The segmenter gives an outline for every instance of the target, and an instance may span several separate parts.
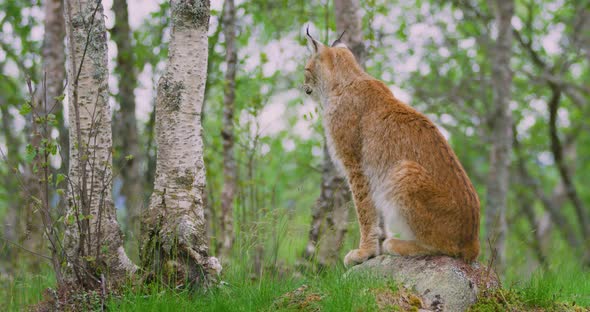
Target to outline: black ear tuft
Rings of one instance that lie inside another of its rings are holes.
[[[345,29],[338,38],[339,39],[335,40],[331,46],[332,47],[336,47],[336,46],[341,44],[344,45],[344,44],[341,40],[346,31]]]
[[[316,42],[310,34],[309,31],[309,25],[307,25],[306,32],[306,34],[309,39],[313,45],[314,49],[314,52],[317,52],[318,50],[318,46]]]

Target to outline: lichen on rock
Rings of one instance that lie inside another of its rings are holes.
[[[487,267],[477,263],[467,264],[461,260],[444,256],[408,257],[381,255],[354,267],[348,272],[347,276],[358,274],[373,274],[391,279],[414,291],[425,300],[424,304],[430,311],[465,311],[476,302],[479,294],[485,290],[499,287],[500,283],[495,273]]]

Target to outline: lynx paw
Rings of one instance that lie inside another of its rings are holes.
[[[382,253],[392,255],[399,255],[399,254],[393,247],[394,242],[395,244],[395,239],[389,238],[385,240],[384,240],[381,247]]]
[[[377,252],[372,250],[360,249],[353,249],[355,250],[351,250],[345,257],[344,260],[344,264],[346,267],[350,267],[364,262],[373,257],[376,256]]]

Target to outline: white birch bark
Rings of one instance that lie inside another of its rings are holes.
[[[69,172],[68,209],[66,215],[65,251],[68,263],[67,277],[86,287],[96,287],[101,274],[105,274],[110,286],[123,281],[126,275],[135,272],[135,266],[128,258],[123,248],[123,237],[117,220],[111,193],[112,185],[112,147],[111,114],[108,102],[108,78],[106,32],[102,5],[100,1],[82,0],[65,0],[65,14],[67,45],[67,57],[68,97],[70,128],[70,163]]]
[[[143,267],[150,272],[170,274],[178,281],[199,284],[206,283],[209,276],[217,274],[222,270],[217,258],[208,256],[208,239],[205,226],[204,209],[205,168],[203,158],[202,126],[200,116],[204,98],[205,84],[207,75],[209,6],[209,0],[171,0],[172,29],[169,47],[169,58],[166,70],[158,84],[156,107],[156,137],[158,148],[154,189],[142,228],[143,244],[141,255]]]

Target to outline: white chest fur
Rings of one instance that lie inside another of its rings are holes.
[[[371,197],[376,208],[383,218],[387,238],[394,237],[406,240],[411,240],[415,239],[414,233],[411,229],[405,217],[400,210],[400,205],[396,203],[392,195],[393,189],[395,187],[384,172],[378,172],[370,168],[366,168],[365,171],[369,179]]]

